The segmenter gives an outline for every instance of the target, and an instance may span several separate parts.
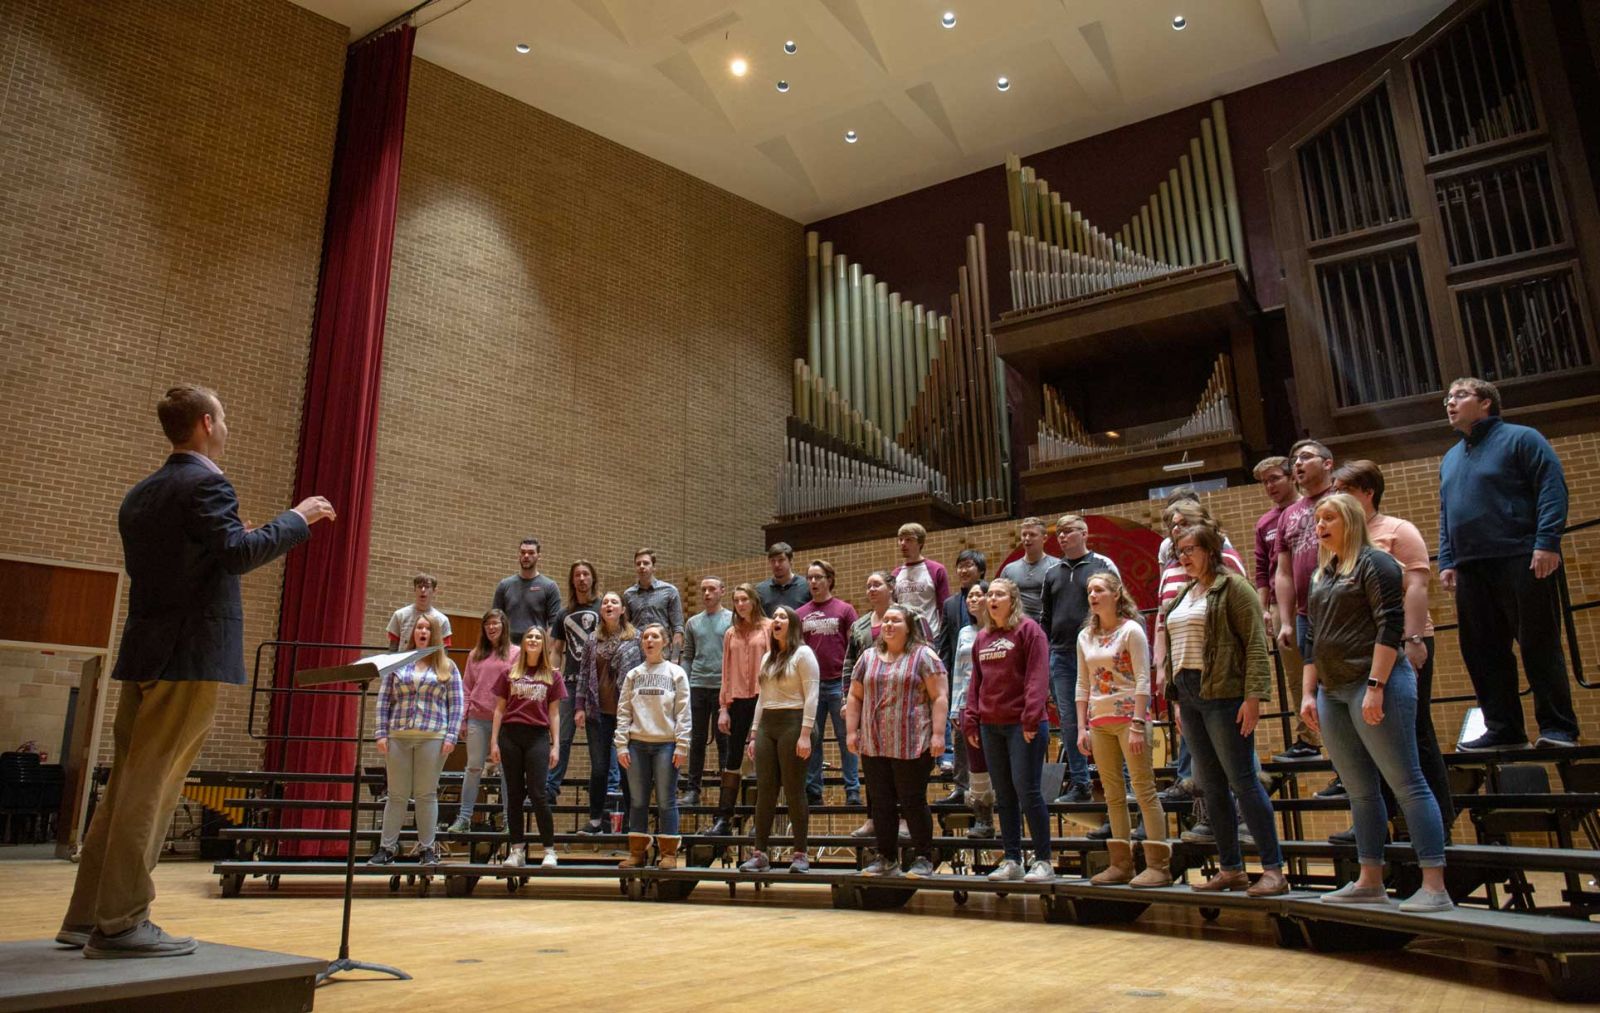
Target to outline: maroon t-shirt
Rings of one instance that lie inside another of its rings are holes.
[[[494,697],[506,700],[503,724],[525,724],[548,727],[550,723],[548,710],[550,702],[564,700],[567,695],[564,680],[558,675],[553,676],[524,674],[522,678],[513,680],[508,671],[497,676],[494,686]]]
[[[812,600],[798,609],[804,641],[813,651],[818,661],[820,681],[826,682],[839,680],[842,676],[842,668],[851,626],[858,618],[856,611],[849,603],[836,596],[820,606]]]
[[[1278,553],[1290,552],[1292,557],[1296,615],[1308,615],[1307,609],[1309,585],[1311,578],[1317,567],[1318,545],[1315,528],[1315,509],[1320,500],[1333,492],[1331,487],[1316,495],[1303,497],[1284,509],[1280,519],[1277,546]]]

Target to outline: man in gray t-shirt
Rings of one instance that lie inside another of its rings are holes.
[[[540,544],[537,539],[529,537],[519,544],[519,572],[501,580],[494,591],[492,607],[502,610],[506,615],[513,644],[519,646],[522,637],[529,628],[536,627],[548,630],[551,642],[547,647],[555,658],[563,647],[562,639],[564,634],[557,624],[562,614],[560,587],[550,578],[539,573]]]
[[[1019,537],[1024,553],[1023,557],[1003,566],[999,576],[1015,583],[1019,589],[1024,613],[1037,622],[1042,619],[1042,593],[1046,577],[1051,570],[1059,564],[1059,559],[1045,552],[1046,529],[1043,521],[1036,517],[1027,517],[1019,523]]]

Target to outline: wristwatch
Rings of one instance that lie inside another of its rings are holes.
[[[1414,634],[1403,638],[1408,642],[1418,644],[1424,644],[1425,638],[1420,634]]]
[[[1368,688],[1377,688],[1381,689],[1385,687],[1386,683],[1375,678],[1368,678],[1367,682]]]

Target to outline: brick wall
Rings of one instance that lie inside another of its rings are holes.
[[[13,457],[7,482],[0,483],[0,550],[78,563],[121,564],[114,517],[125,489],[159,464],[168,452],[152,410],[165,387],[182,379],[215,386],[225,397],[233,440],[224,464],[239,493],[245,518],[262,522],[284,506],[291,494],[306,345],[315,294],[327,179],[337,118],[346,29],[288,3],[46,0],[7,0],[0,28],[0,340],[7,350],[0,372],[10,405],[0,416],[0,439]],[[244,734],[244,693],[230,690],[200,764],[253,767],[260,751]],[[274,565],[244,580],[245,637],[250,644],[276,633],[281,569]]]
[[[57,763],[62,761],[61,751],[71,692],[80,683],[83,659],[66,655],[8,648],[0,650],[0,749],[13,750],[30,740],[46,754],[45,762]]]
[[[581,555],[597,564],[606,589],[632,583],[632,553],[642,545],[656,547],[664,567],[761,551],[761,526],[773,514],[795,343],[802,333],[803,241],[799,225],[593,134],[420,60],[412,75],[387,327],[366,619],[376,643],[391,611],[411,599],[410,576],[420,568],[439,577],[438,607],[475,616],[488,608],[495,582],[516,568],[517,542],[530,533],[543,541],[547,572],[564,587],[568,563]]]
[[[517,539],[537,532],[564,579],[565,562],[581,553],[598,563],[607,586],[623,587],[636,546],[653,544],[667,561],[754,553],[773,507],[791,358],[800,327],[803,248],[798,224],[420,60],[414,64],[389,309],[367,628],[374,643],[417,568],[439,574],[443,609],[478,615],[497,580],[514,568]],[[299,417],[347,30],[286,2],[92,4],[22,0],[0,22],[0,332],[11,353],[0,367],[7,389],[34,395],[0,417],[0,434],[23,458],[0,494],[0,550],[76,562],[120,564],[114,513],[125,489],[160,462],[166,451],[151,406],[177,378],[213,385],[225,396],[233,438],[225,463],[248,519],[265,520],[291,497]],[[254,767],[261,750],[245,733],[245,693],[229,692],[200,765]],[[282,564],[245,578],[246,645],[275,635]]]

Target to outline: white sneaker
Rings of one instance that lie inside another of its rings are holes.
[[[1050,862],[1043,860],[1035,860],[1023,878],[1027,883],[1047,883],[1056,881],[1056,873]]]
[[[1006,858],[993,870],[988,875],[988,879],[995,882],[1016,881],[1023,880],[1025,875],[1020,863]]]
[[[556,868],[558,864],[557,852],[553,849],[547,849],[544,853],[541,863],[542,868]]]
[[[508,855],[502,863],[503,867],[520,868],[526,866],[526,850],[525,845],[513,845],[509,850]]]

